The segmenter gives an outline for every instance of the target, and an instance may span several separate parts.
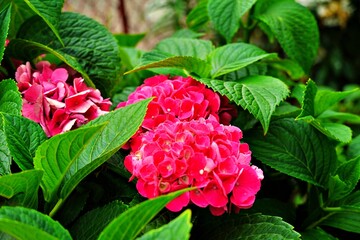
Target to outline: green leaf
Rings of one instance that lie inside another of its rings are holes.
[[[306,85],[302,100],[302,110],[300,114],[297,118],[298,119],[308,116],[315,116],[315,99],[317,92],[317,87],[315,83],[315,82],[310,79],[309,81],[308,79],[307,85]]]
[[[298,120],[302,120],[308,123],[309,123],[318,130],[325,135],[330,138],[343,143],[349,143],[352,139],[352,132],[351,128],[343,124],[327,122],[323,122],[311,116],[304,116],[306,117],[297,118]]]
[[[37,15],[41,17],[44,21],[50,28],[60,42],[63,44],[62,40],[57,29],[61,13],[62,8],[65,0],[24,0],[27,4]]]
[[[359,90],[360,89],[353,89],[353,90],[338,92],[333,91],[329,90],[319,90],[316,95],[315,100],[315,112],[313,116],[318,116],[325,111],[348,96]]]
[[[119,46],[128,47],[134,47],[145,37],[145,33],[133,34],[122,34],[118,33],[120,34],[114,34],[115,39],[116,39]]]
[[[329,195],[329,199],[332,200],[337,200],[343,198],[353,191],[358,183],[360,179],[360,156],[357,157],[357,158],[347,161],[341,165],[339,167],[336,172],[335,176],[330,178]]]
[[[79,129],[54,136],[46,141],[38,147],[34,160],[35,169],[43,170],[44,173],[41,185],[44,192],[44,197],[47,202],[57,200],[58,194],[58,190],[66,175],[66,173],[70,171],[72,165],[78,165],[80,154],[87,148],[93,147],[92,139],[106,126],[102,125]]]
[[[196,32],[190,29],[179,29],[181,30],[177,30],[174,34],[171,35],[172,38],[186,38],[195,39],[204,35],[204,34]]]
[[[272,67],[276,69],[281,70],[287,73],[291,79],[299,79],[305,77],[306,74],[305,73],[301,66],[296,62],[292,60],[288,59],[275,59],[273,60],[268,62],[268,64]]]
[[[96,239],[106,226],[114,219],[119,215],[127,210],[128,206],[123,203],[118,201],[114,201],[102,207],[97,208],[87,213],[81,217],[74,224],[70,231],[75,239],[80,240],[89,240]]]
[[[194,227],[194,229],[197,227],[201,230],[199,234],[195,236],[195,239],[210,239],[214,240],[233,239],[251,239],[255,240],[268,239],[300,239],[300,234],[293,230],[293,226],[283,221],[280,217],[257,214],[253,214],[249,215],[248,214],[239,216],[230,215],[223,217],[217,221],[204,223]]]
[[[44,22],[38,18],[33,18],[27,21],[22,27],[18,37],[45,45],[48,49],[52,49],[63,55],[72,56],[74,61],[80,64],[84,72],[88,75],[87,83],[90,87],[92,81],[103,94],[109,96],[113,93],[120,78],[120,64],[119,49],[116,41],[112,34],[102,25],[94,20],[76,13],[67,12],[63,12],[60,17],[59,25],[58,27],[60,36],[63,40],[64,46],[56,39],[53,33],[44,27]],[[41,33],[39,35],[39,29],[42,29]]]
[[[155,240],[159,239],[176,240],[186,240],[190,238],[190,232],[192,225],[190,221],[191,219],[191,212],[188,208],[188,210],[186,210],[180,215],[175,219],[171,221],[167,224],[157,229],[152,230],[146,233],[142,236],[136,239],[141,240]]]
[[[33,169],[33,159],[35,156],[35,152],[38,146],[46,140],[47,138],[45,134],[40,125],[28,119],[21,116],[10,115],[4,113],[0,113],[0,118],[3,120],[4,132],[6,136],[7,145],[14,160],[22,171],[23,170]]]
[[[18,31],[18,30],[24,21],[35,15],[35,12],[32,10],[30,8],[24,0],[3,0],[1,1],[0,2],[0,9],[5,9],[3,8],[9,4],[11,4],[12,5],[11,10],[11,17],[8,34],[8,38],[13,39],[11,38],[15,38]]]
[[[348,149],[347,156],[348,154],[349,159],[355,158],[359,156],[360,154],[360,135],[356,136],[358,137],[353,138],[351,143],[349,144]]]
[[[212,41],[195,39],[185,38],[166,38],[158,43],[155,48],[155,50],[171,54],[173,56],[189,56],[199,58],[205,61],[207,57],[214,48],[214,47],[211,42]]]
[[[186,21],[187,26],[191,29],[196,31],[198,30],[206,24],[209,20],[209,18],[207,10],[208,0],[200,0],[200,1],[190,12],[187,16]]]
[[[1,7],[0,10],[0,64],[2,62],[5,47],[5,43],[8,33],[10,24],[11,12],[11,5],[9,4],[8,6],[1,10]]]
[[[34,210],[21,207],[8,207],[4,206],[0,208],[0,231],[8,234],[18,239],[36,240],[43,239],[47,239],[51,240],[59,239],[68,240],[72,239],[68,231],[64,228],[57,222],[52,219],[48,216]]]
[[[176,68],[180,69],[184,73],[180,75],[187,75],[190,73],[195,73],[200,76],[207,76],[210,71],[210,65],[204,61],[198,58],[187,56],[178,56],[170,57],[159,60],[158,56],[162,54],[157,51],[146,53],[142,56],[142,64],[134,69],[125,73],[126,74],[148,69],[157,68],[165,68],[163,67],[172,68]],[[172,72],[168,72],[168,74]]]
[[[340,122],[343,122],[355,124],[360,124],[360,116],[355,114],[343,112],[338,112],[331,110],[326,110],[317,117],[319,119],[323,119],[336,120]]]
[[[257,130],[250,131],[246,136],[245,140],[251,147],[252,152],[255,157],[265,164],[279,171],[288,175],[327,189],[329,179],[329,175],[333,173],[335,169],[337,159],[334,145],[328,138],[313,128],[307,123],[288,118],[273,121],[266,136],[262,136],[261,131]]]
[[[313,228],[301,233],[301,236],[303,240],[312,240],[316,239],[327,240],[336,240],[338,239],[334,237],[323,230],[321,228],[317,227],[318,228]]]
[[[0,112],[9,113],[7,114],[21,115],[22,101],[22,99],[19,91],[18,90],[17,86],[15,81],[11,79],[7,79],[0,82]]]
[[[311,66],[316,58],[319,45],[319,32],[315,18],[308,9],[292,0],[258,0],[255,6],[254,18],[261,22],[260,26],[267,33],[268,29],[274,35],[289,58],[296,61],[304,70],[307,74],[309,71]]]
[[[6,198],[6,205],[15,205],[27,207],[32,208],[37,208],[38,202],[38,190],[43,172],[38,170],[30,170],[3,176],[0,177],[0,196]]]
[[[238,30],[240,26],[240,19],[254,4],[257,0],[208,0],[208,12],[210,20],[212,21],[216,30],[225,37],[226,41],[229,43],[232,39],[235,34]]]
[[[38,147],[34,161],[35,168],[44,170],[44,176],[41,186],[44,191],[44,197],[47,202],[53,202],[59,199],[59,204],[68,197],[81,180],[103,163],[123,145],[139,128],[144,118],[149,100],[145,100],[119,109],[99,117],[79,129],[58,135],[54,136]],[[56,211],[56,208],[52,210]]]
[[[275,112],[276,106],[288,96],[289,92],[288,88],[281,80],[268,76],[250,76],[240,80],[237,82],[216,80],[195,78],[222,95],[226,95],[229,99],[250,112],[254,117],[260,121],[264,129],[264,134],[268,131],[271,115]]]
[[[234,44],[229,44],[218,48],[213,51],[209,56],[211,60],[212,69],[211,74],[212,78],[216,78],[219,76],[238,70],[247,66],[255,62],[260,60],[275,55],[267,53],[263,50],[253,45],[245,43],[232,43]]]
[[[10,174],[11,172],[10,168],[11,162],[11,156],[10,151],[8,147],[5,133],[0,129],[0,170],[0,177],[1,175]]]
[[[167,195],[160,196],[143,202],[131,208],[113,220],[103,231],[99,236],[98,240],[108,240],[115,239],[119,240],[123,239],[130,240],[135,239],[135,238],[145,226],[146,224],[150,222],[152,218],[156,216],[158,212],[166,206],[169,202],[187,191],[191,189],[185,189],[174,192]],[[133,220],[136,219],[136,221]]]
[[[64,200],[83,178],[93,171],[107,160],[125,144],[135,133],[139,129],[147,111],[147,107],[151,99],[146,99],[111,112],[97,118],[85,125],[84,128],[90,127],[102,124],[106,124],[100,133],[94,138],[93,138],[88,147],[84,150],[76,161],[70,166],[69,171],[65,172],[64,184],[60,196]]]
[[[354,212],[344,211],[346,212],[341,212],[331,215],[327,218],[320,224],[324,225],[329,226],[347,231],[356,233],[360,233],[360,213],[358,212]]]

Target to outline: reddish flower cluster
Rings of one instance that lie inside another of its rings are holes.
[[[140,194],[145,197],[150,198],[189,187],[196,187],[197,189],[186,193],[175,199],[166,206],[173,211],[179,211],[190,202],[200,207],[209,207],[213,215],[220,215],[229,210],[231,205],[236,209],[250,208],[254,202],[256,193],[259,191],[263,175],[261,170],[254,166],[250,166],[251,152],[246,143],[240,143],[243,134],[239,128],[232,126],[226,126],[236,113],[235,108],[231,106],[227,100],[200,83],[190,78],[177,77],[170,79],[166,76],[160,75],[148,79],[130,95],[128,101],[119,104],[120,107],[148,98],[153,97],[154,99],[149,105],[141,131],[133,137],[130,148],[131,152],[125,159],[125,166],[132,175],[131,179],[137,178],[136,186]]]
[[[29,62],[24,65],[19,66],[15,75],[18,87],[23,97],[23,103],[22,112],[23,116],[28,118],[40,124],[44,130],[48,137],[76,128],[99,116],[108,112],[111,105],[110,99],[103,99],[99,90],[87,87],[82,78],[78,78],[70,79],[71,84],[67,83],[69,76],[68,71],[64,68],[56,68],[46,61],[41,61],[36,65],[36,69],[32,69]]]
[[[142,127],[138,132],[143,132],[154,129],[160,124],[167,120],[174,121],[177,119],[184,121],[188,121],[193,119],[206,118],[213,116],[222,123],[228,125],[233,117],[236,116],[237,112],[236,108],[230,104],[227,98],[221,96],[197,81],[190,77],[184,78],[179,76],[171,79],[165,75],[158,75],[145,80],[143,85],[139,86],[134,92],[130,94],[127,101],[119,103],[117,108],[123,107],[148,98],[155,97],[149,104],[147,113],[143,122]],[[137,134],[131,139],[135,141],[137,138]]]
[[[191,202],[200,207],[210,207],[211,212],[215,215],[220,215],[228,210],[228,202],[239,208],[250,208],[255,200],[255,194],[260,190],[260,181],[263,177],[262,171],[254,167],[249,166],[251,158],[251,153],[246,143],[240,143],[243,134],[239,128],[232,126],[224,126],[215,119],[211,118],[186,121],[166,121],[158,126],[154,131],[149,131],[141,135],[140,143],[125,159],[125,166],[138,180],[136,186],[141,195],[148,198],[153,198],[159,195],[190,187],[197,187],[197,189],[184,194],[170,203],[167,208],[173,211],[178,211]]]

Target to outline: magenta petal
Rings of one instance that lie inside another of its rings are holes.
[[[190,200],[189,193],[190,192],[186,192],[176,198],[166,205],[166,208],[170,210],[170,211],[177,212],[181,210],[182,210],[182,208],[188,205]]]
[[[69,97],[66,100],[65,98],[66,109],[67,111],[77,113],[85,113],[94,103],[89,100],[86,99],[88,92],[89,91],[86,91],[79,93]]]
[[[204,208],[208,206],[209,204],[206,199],[202,191],[203,190],[197,189],[190,192],[190,198],[193,203],[198,206]]]
[[[220,216],[226,212],[227,211],[227,207],[226,206],[222,207],[218,207],[220,208],[211,206],[209,207],[211,214],[212,212],[212,215],[216,216]]]
[[[68,73],[66,69],[62,68],[57,68],[59,69],[55,69],[52,73],[51,79],[52,83],[64,82],[66,81],[68,77]]]
[[[222,185],[218,182],[214,180],[208,183],[208,184],[203,190],[204,195],[210,205],[216,207],[222,207],[226,205],[228,201],[228,199],[225,193]]]

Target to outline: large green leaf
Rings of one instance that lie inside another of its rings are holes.
[[[155,48],[155,50],[171,54],[173,56],[189,56],[199,58],[205,61],[208,55],[214,48],[214,47],[211,42],[212,41],[195,39],[185,38],[166,38],[158,43]]]
[[[0,82],[0,112],[9,113],[7,114],[21,115],[22,101],[22,99],[17,87],[17,86],[14,80],[10,79],[6,80],[4,80]]]
[[[200,223],[200,225],[193,227],[201,229],[194,239],[230,240],[231,239],[243,240],[248,239],[254,240],[271,239],[290,239],[288,240],[300,239],[300,234],[293,230],[293,226],[283,221],[280,217],[256,214],[237,216],[231,215],[225,216],[216,221]]]
[[[207,13],[208,0],[200,0],[200,1],[190,12],[187,16],[186,20],[187,26],[191,29],[196,30],[194,31],[198,30],[208,22],[209,20],[208,11]]]
[[[281,172],[291,176],[327,189],[330,174],[334,173],[337,159],[334,145],[328,138],[313,128],[307,123],[288,118],[275,120],[270,126],[268,134],[264,137],[260,130],[253,130],[246,134],[245,140],[251,147],[252,152],[255,157],[265,164]]]
[[[236,82],[230,81],[213,80],[209,79],[198,78],[196,79],[205,84],[209,87],[223,95],[226,95],[229,99],[250,112],[257,119],[261,122],[265,133],[268,131],[270,121],[272,113],[275,111],[277,105],[287,97],[289,93],[287,86],[280,80],[269,76],[249,76]]]
[[[191,212],[188,208],[188,210],[186,210],[180,215],[175,219],[171,221],[167,224],[157,229],[152,230],[146,233],[142,236],[136,239],[141,240],[155,240],[159,239],[176,240],[188,240],[190,237],[190,232],[192,225],[190,221],[191,219]]]
[[[61,39],[57,28],[58,26],[59,19],[64,2],[64,0],[7,0],[3,0],[4,3],[0,3],[0,9],[2,8],[3,4],[12,3],[11,18],[10,34],[13,38],[15,36],[21,24],[32,16],[37,15],[43,19],[46,24],[51,30],[55,35],[61,43]]]
[[[311,228],[313,229],[306,230],[306,231],[301,233],[301,236],[303,240],[312,240],[316,239],[327,240],[335,240],[339,239],[332,236],[331,235],[320,228]]]
[[[8,234],[16,238],[16,239],[31,240],[47,239],[51,240],[56,239],[68,240],[72,239],[68,231],[57,222],[50,218],[50,217],[32,209],[22,208],[24,207],[8,207],[4,206],[0,208],[0,231]]]
[[[244,43],[232,43],[234,44],[229,44],[218,48],[213,51],[209,56],[211,60],[212,69],[211,72],[211,77],[216,78],[219,76],[238,70],[264,58],[266,58],[270,56],[274,56],[274,54],[268,54],[263,50],[253,45]]]
[[[44,199],[49,202],[57,200],[58,196],[58,190],[65,177],[65,174],[69,171],[71,166],[76,162],[83,151],[87,148],[92,148],[92,139],[106,126],[102,125],[92,127],[79,129],[55,136],[46,141],[38,147],[34,160],[35,169],[43,170],[44,174],[41,185],[44,192]]]
[[[81,217],[74,224],[70,231],[75,239],[80,240],[89,240],[96,239],[106,226],[114,219],[119,215],[124,212],[128,209],[127,205],[123,203],[118,201],[114,201],[102,207],[97,208],[87,213]]]
[[[121,108],[102,116],[90,122],[82,128],[59,135],[53,137],[38,147],[34,161],[35,168],[44,170],[44,177],[41,185],[44,191],[45,200],[49,202],[59,200],[60,202],[67,198],[68,196],[81,180],[103,163],[113,154],[137,131],[143,120],[148,104],[150,100],[145,100],[140,102]]]
[[[306,73],[308,73],[312,64],[313,64],[319,47],[319,33],[316,20],[310,11],[305,7],[292,0],[258,0],[255,6],[255,10],[254,17],[261,22],[260,26],[266,32],[270,31],[275,36],[289,58],[294,60],[300,64]]]
[[[7,145],[14,160],[20,168],[22,170],[33,169],[33,159],[35,156],[35,152],[38,146],[47,139],[45,134],[40,125],[28,119],[21,116],[10,115],[4,113],[0,113],[0,119],[2,119],[4,131],[6,138]]]
[[[33,11],[44,20],[44,21],[50,28],[56,36],[61,43],[63,43],[58,31],[57,27],[58,27],[60,17],[62,8],[65,0],[24,0]]]
[[[40,19],[35,17],[27,21],[22,27],[18,37],[45,45],[49,48],[57,51],[57,52],[71,56],[80,64],[83,70],[101,91],[104,94],[108,96],[114,91],[120,79],[120,63],[119,50],[117,42],[110,32],[102,25],[94,20],[76,13],[65,12],[61,14],[58,28],[60,36],[63,40],[64,46],[56,39],[53,33],[44,27],[44,22]]]
[[[347,161],[341,165],[339,167],[336,172],[336,173],[335,177],[331,177],[330,181],[329,192],[329,199],[333,200],[337,200],[343,198],[348,195],[348,194],[354,190],[360,179],[360,156],[357,157],[357,158]]]
[[[225,37],[226,41],[229,43],[232,39],[235,34],[238,30],[240,25],[240,18],[252,7],[256,0],[208,0],[208,12],[210,20],[212,21],[216,30]]]
[[[323,225],[329,226],[351,232],[358,233],[360,234],[360,211],[356,212],[353,212],[346,211],[337,213],[334,214],[329,216],[326,220],[321,223]]]
[[[324,119],[335,120],[339,122],[343,122],[356,124],[360,124],[360,116],[355,114],[343,112],[338,112],[331,110],[327,110],[325,111],[316,118],[320,119]]]
[[[104,230],[100,235],[98,239],[101,240],[119,240],[123,239],[130,240],[134,239],[146,225],[146,224],[150,222],[152,218],[156,216],[158,212],[166,206],[170,201],[184,193],[190,189],[185,189],[174,192],[167,195],[160,196],[156,198],[145,201],[131,208],[113,220]]]
[[[38,200],[38,190],[43,172],[38,170],[30,170],[3,176],[0,177],[0,196],[6,198],[6,205],[14,205],[27,207],[32,208],[37,208]]]
[[[334,105],[353,93],[359,91],[359,89],[354,89],[352,90],[339,92],[328,90],[318,90],[314,101],[315,101],[315,115],[313,116],[318,116],[330,108]]]
[[[344,143],[349,143],[352,138],[352,130],[348,126],[338,123],[334,123],[326,121],[322,121],[322,119],[326,120],[326,118],[314,118],[322,113],[330,107],[353,92],[354,91],[340,92],[336,92],[325,90],[318,90],[316,84],[311,80],[309,80],[306,86],[302,102],[302,110],[297,119],[305,121],[309,123],[320,131],[328,137]]]
[[[8,147],[5,133],[0,129],[0,177],[1,175],[10,174],[11,172],[10,166],[11,164],[11,156],[10,151]]]
[[[11,5],[8,5],[8,6],[1,10],[1,7],[0,10],[0,63],[1,63],[3,56],[4,51],[5,43],[7,37],[10,24],[11,10]]]
[[[359,135],[352,139],[352,140],[348,147],[348,152],[347,154],[349,158],[350,159],[358,157],[360,154],[360,135]]]
[[[142,57],[142,61],[141,65],[130,71],[126,72],[126,74],[136,72],[142,70],[157,68],[176,68],[181,69],[182,73],[181,75],[186,75],[190,73],[194,73],[200,76],[207,76],[210,71],[210,65],[206,62],[198,58],[187,56],[176,56],[164,58],[159,58],[159,56],[163,56],[162,52],[154,51],[153,52],[145,53]],[[170,71],[165,74],[169,74],[173,72],[170,69]]]

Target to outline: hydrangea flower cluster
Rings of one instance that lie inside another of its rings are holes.
[[[108,112],[111,105],[110,99],[103,99],[99,90],[87,87],[82,78],[78,78],[70,79],[68,71],[64,68],[57,68],[46,61],[42,61],[36,64],[36,69],[32,69],[30,63],[23,64],[18,67],[15,76],[19,90],[22,93],[23,99],[22,113],[24,117],[28,118],[40,124],[48,137],[76,128]],[[67,83],[69,78],[71,84]]]
[[[137,88],[134,92],[130,94],[126,102],[120,102],[117,107],[118,108],[132,104],[141,100],[153,97],[154,99],[150,102],[142,127],[136,135],[131,139],[130,143],[137,140],[137,135],[141,132],[145,132],[156,128],[158,125],[167,120],[174,121],[178,119],[182,121],[189,121],[193,119],[206,118],[212,116],[222,123],[228,125],[233,117],[235,117],[237,113],[235,106],[231,105],[226,97],[222,97],[217,93],[208,88],[203,84],[190,77],[185,78],[178,76],[170,79],[165,75],[157,75],[146,79],[142,85]]]
[[[166,207],[172,211],[179,211],[184,207],[191,203],[203,208],[208,207],[213,215],[221,215],[232,208],[236,210],[248,208],[252,206],[255,200],[255,195],[259,191],[263,174],[260,168],[250,165],[251,155],[248,144],[239,142],[242,138],[242,132],[238,127],[228,125],[235,112],[229,101],[222,102],[222,98],[204,85],[190,78],[177,77],[170,79],[166,76],[160,75],[148,79],[130,95],[128,101],[117,105],[120,107],[133,103],[141,99],[152,97],[155,99],[150,103],[141,131],[133,137],[130,147],[131,152],[125,159],[124,164],[128,171],[132,173],[130,180],[137,179],[136,188],[143,197],[150,198],[189,187],[195,187],[197,189],[183,194],[169,203]]]

